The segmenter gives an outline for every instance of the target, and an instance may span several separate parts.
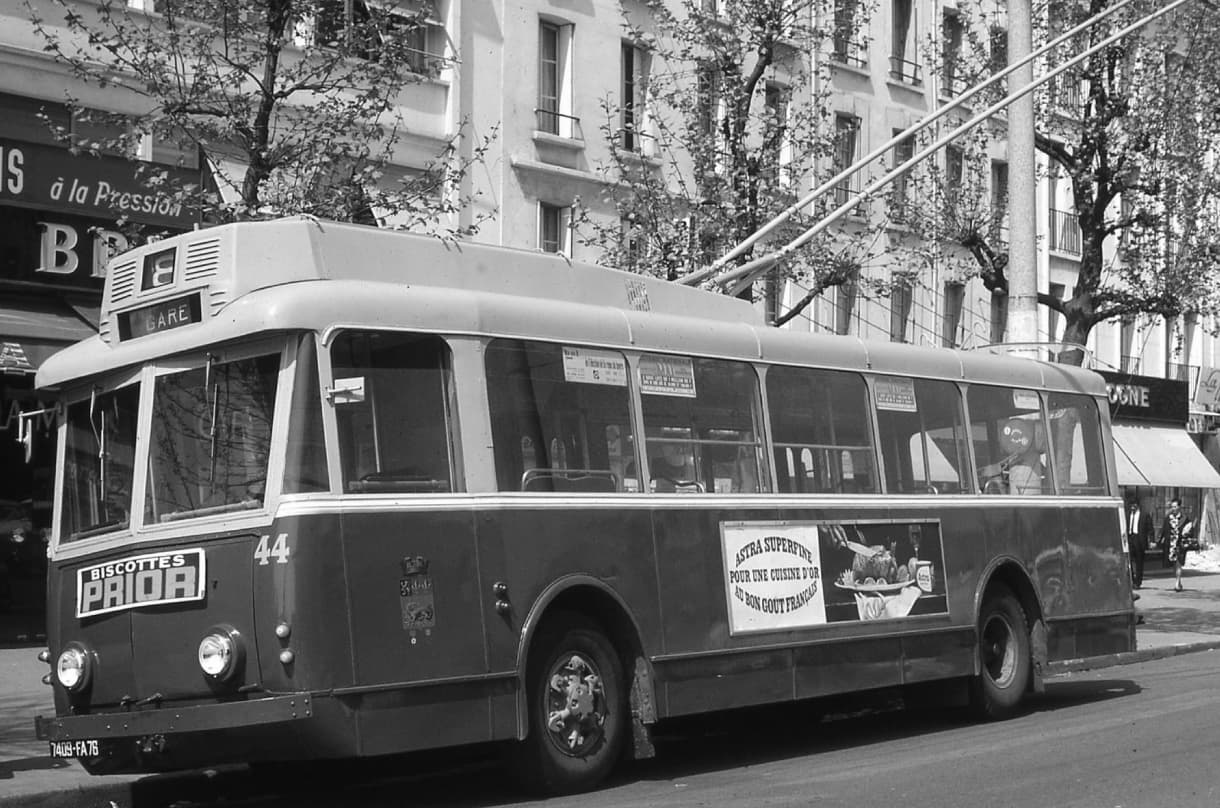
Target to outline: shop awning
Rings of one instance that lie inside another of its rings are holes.
[[[48,356],[77,341],[96,335],[96,330],[70,308],[52,301],[25,300],[18,306],[0,304],[0,373],[33,373]]]
[[[1130,424],[1114,424],[1112,428],[1115,445],[1115,455],[1119,485],[1125,486],[1144,486],[1220,488],[1220,475],[1200,451],[1185,429],[1166,426],[1145,426]]]

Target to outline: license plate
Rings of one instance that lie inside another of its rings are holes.
[[[86,740],[60,741],[50,741],[49,744],[51,757],[60,758],[97,757],[100,753],[100,745],[98,740],[94,739]]]

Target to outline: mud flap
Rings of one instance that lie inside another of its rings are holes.
[[[653,685],[650,670],[646,661],[642,658],[636,658],[630,698],[632,733],[632,759],[647,759],[655,757],[655,748],[651,738],[649,725],[656,722],[656,711],[653,693]]]
[[[1045,690],[1044,675],[1048,662],[1047,630],[1044,621],[1039,619],[1034,621],[1030,631],[1031,671],[1030,690],[1035,693],[1042,694]]]

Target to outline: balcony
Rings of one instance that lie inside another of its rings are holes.
[[[900,55],[891,55],[890,60],[890,78],[905,84],[917,87],[923,86],[922,75],[920,65],[913,61],[904,58]]]
[[[867,68],[867,45],[859,40],[853,40],[836,34],[833,39],[833,44],[831,56],[832,60],[851,67],[862,69]]]
[[[580,125],[580,121],[578,117],[543,108],[535,108],[536,120],[536,131],[560,137],[583,141],[583,136]]]
[[[1051,251],[1076,257],[1082,255],[1082,238],[1077,214],[1054,209],[1050,209],[1050,213],[1048,225],[1048,246]]]

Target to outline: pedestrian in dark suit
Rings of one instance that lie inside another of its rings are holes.
[[[1141,589],[1144,571],[1145,555],[1153,534],[1153,522],[1151,514],[1141,506],[1135,495],[1129,495],[1126,504],[1125,527],[1127,531],[1132,581],[1134,589]]]

